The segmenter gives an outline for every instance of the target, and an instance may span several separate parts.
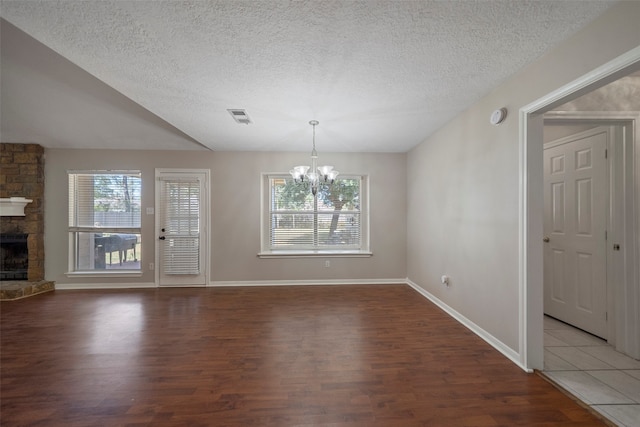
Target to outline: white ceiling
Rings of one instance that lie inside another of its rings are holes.
[[[525,66],[580,29],[612,5],[611,1],[558,0],[410,1],[189,1],[1,1],[2,33],[2,142],[33,142],[52,148],[178,149],[307,151],[311,143],[310,119],[318,119],[317,144],[319,151],[358,152],[406,152]],[[248,125],[236,124],[226,109],[245,109],[254,123]]]

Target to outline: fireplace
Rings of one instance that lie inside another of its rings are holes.
[[[5,143],[0,142],[0,202],[0,265],[0,300],[15,300],[55,290],[55,283],[45,279],[44,264],[44,148],[36,144]],[[24,210],[7,209],[6,203],[25,202],[28,200],[32,201],[24,205]]]
[[[11,280],[28,280],[28,255],[27,234],[0,234],[0,280],[4,281]]]

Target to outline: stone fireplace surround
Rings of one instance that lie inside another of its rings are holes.
[[[24,212],[26,216],[0,216],[0,234],[27,234],[28,261],[27,281],[0,281],[0,300],[16,299],[55,289],[54,283],[45,280],[44,261],[44,147],[35,144],[0,143],[0,198],[21,197],[34,200],[25,206]]]

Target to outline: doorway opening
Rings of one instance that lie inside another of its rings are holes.
[[[544,114],[552,110],[556,107],[640,69],[640,46],[571,83],[520,109],[520,127],[521,131],[520,146],[520,249],[519,253],[520,263],[520,352],[522,365],[528,369],[543,369],[543,247],[543,140]],[[623,320],[622,345],[626,346],[626,353],[640,358],[640,289],[637,257],[640,238],[640,209],[637,204],[640,200],[639,163],[640,148],[636,133],[633,143],[633,189],[631,244],[627,250],[629,256],[631,275],[619,292],[625,297],[615,315]]]

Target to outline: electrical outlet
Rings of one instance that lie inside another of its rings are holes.
[[[149,270],[154,270],[155,266],[154,267],[154,263],[149,263]]]
[[[330,262],[331,261],[327,260],[325,262],[325,267],[328,268],[330,267]]]

